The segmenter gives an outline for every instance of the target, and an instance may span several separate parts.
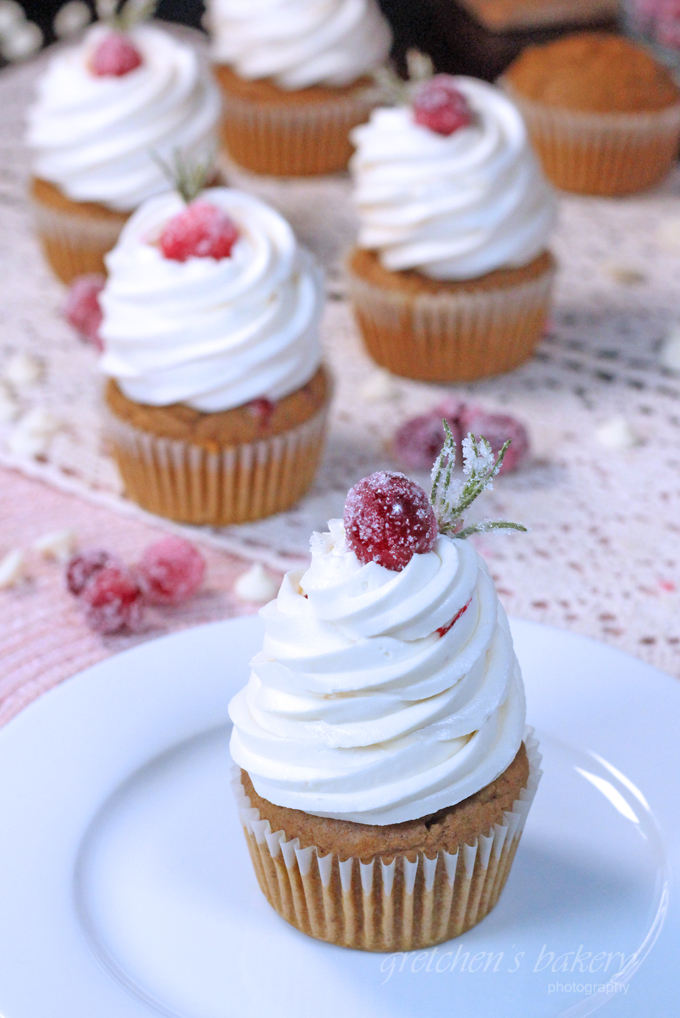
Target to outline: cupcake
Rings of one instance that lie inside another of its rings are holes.
[[[222,525],[253,520],[290,508],[311,485],[321,451],[331,382],[322,366],[318,326],[322,302],[322,278],[313,257],[298,246],[290,225],[275,211],[252,196],[227,188],[210,188],[186,203],[189,193],[170,192],[145,202],[128,221],[114,250],[105,258],[109,275],[100,299],[104,315],[100,333],[105,348],[100,367],[109,378],[105,395],[108,412],[107,433],[129,498],[153,513],[183,522]]]
[[[204,157],[215,148],[215,131],[219,116],[219,93],[200,54],[178,36],[148,24],[138,24],[123,32],[116,24],[95,24],[77,45],[58,49],[38,83],[37,98],[29,111],[27,140],[34,160],[31,193],[35,222],[45,256],[58,277],[68,283],[81,274],[104,271],[104,256],[114,245],[131,212],[147,199],[168,189],[168,182],[155,156],[167,160],[176,149],[190,152],[194,158]]]
[[[370,73],[384,62],[391,47],[391,31],[375,0],[328,0],[321,4],[300,0],[208,0],[208,16],[216,74],[223,93],[223,139],[230,156],[243,167],[258,173],[280,175],[307,175],[334,172],[345,168],[351,153],[348,130],[365,121],[376,99]]]
[[[459,531],[461,505],[475,483],[481,489],[497,469],[488,444],[467,437],[466,462],[473,471],[464,490],[456,492],[440,459],[434,502],[403,474],[380,472],[360,481],[349,493],[342,520],[330,520],[327,533],[313,535],[311,567],[286,574],[277,598],[260,612],[266,627],[263,650],[253,658],[249,683],[230,703],[235,788],[246,838],[261,889],[277,913],[302,932],[339,945],[373,951],[406,951],[424,948],[459,935],[483,919],[497,901],[507,879],[540,773],[537,746],[526,727],[524,691],[508,625],[486,566],[466,538],[475,528]],[[456,456],[450,440],[443,453]]]
[[[387,369],[409,378],[436,381],[466,381],[511,370],[530,357],[543,331],[556,264],[546,245],[554,223],[556,202],[531,149],[519,111],[498,88],[476,79],[439,75],[402,89],[402,101],[395,106],[374,109],[369,122],[351,132],[356,149],[350,165],[355,185],[354,198],[360,222],[357,244],[347,259],[350,293],[359,327],[370,355]]]
[[[558,187],[579,193],[610,196],[634,193],[654,185],[666,176],[676,160],[680,141],[680,89],[669,72],[647,50],[622,36],[586,32],[573,35],[543,46],[530,47],[511,64],[501,81],[508,95],[519,105],[546,173]]]

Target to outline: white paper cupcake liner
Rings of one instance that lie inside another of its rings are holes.
[[[550,267],[540,275],[509,287],[489,289],[412,293],[396,289],[383,288],[354,273],[348,264],[349,291],[357,321],[369,354],[378,364],[401,376],[428,381],[469,381],[514,370],[531,356],[543,332],[550,305],[555,266],[551,261]]]
[[[255,172],[283,176],[303,176],[335,172],[345,168],[353,151],[348,137],[351,129],[367,120],[376,102],[375,89],[367,88],[353,91],[316,103],[295,103],[293,92],[289,101],[275,104],[259,103],[223,90],[222,130],[224,142],[231,157],[242,166]]]
[[[45,256],[57,276],[65,283],[69,283],[78,276],[95,272],[105,273],[104,257],[116,244],[127,217],[111,218],[101,217],[56,209],[33,199],[32,208],[34,225],[41,242]]]
[[[343,946],[378,952],[407,951],[425,948],[458,936],[482,920],[495,905],[504,886],[542,773],[540,766],[541,756],[531,728],[526,728],[524,740],[529,762],[529,778],[510,811],[503,813],[503,821],[454,853],[442,851],[430,859],[423,853],[401,853],[387,863],[377,856],[366,861],[358,858],[342,859],[334,853],[323,854],[315,845],[302,849],[298,838],[287,841],[283,831],[272,832],[270,823],[251,805],[242,785],[239,768],[235,768],[232,782],[244,831],[260,887],[274,909],[288,922],[309,936]]]
[[[106,434],[112,445],[128,497],[150,512],[178,521],[199,524],[225,525],[255,520],[283,511],[299,500],[312,484],[323,446],[329,397],[321,410],[300,425],[280,434],[228,447],[212,449],[155,435],[132,425],[109,412],[106,421]]]
[[[506,79],[501,79],[500,84],[522,112],[533,144],[542,162],[545,173],[559,188],[573,192],[609,196],[635,193],[650,187],[664,178],[670,171],[676,160],[680,143],[680,103],[659,111],[632,113],[584,113],[551,107],[519,96]]]

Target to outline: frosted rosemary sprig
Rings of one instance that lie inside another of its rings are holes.
[[[496,458],[489,442],[482,436],[476,437],[469,433],[462,443],[463,471],[467,481],[453,477],[456,463],[456,443],[447,420],[443,420],[445,439],[442,449],[432,469],[432,485],[430,499],[436,515],[440,532],[459,539],[465,539],[473,534],[502,529],[526,532],[527,528],[521,524],[504,521],[484,521],[463,528],[464,514],[484,490],[492,490],[494,478],[500,470],[510,442],[506,442]]]
[[[158,153],[153,153],[153,157],[171,184],[176,189],[187,204],[194,200],[206,186],[214,168],[214,156],[212,155],[203,160],[192,160],[184,155],[180,149],[174,149],[170,163],[166,162]]]
[[[152,17],[158,4],[158,0],[120,0],[96,0],[96,11],[98,19],[109,24],[115,31],[128,32],[136,25]]]
[[[396,72],[392,66],[381,66],[372,72],[373,79],[378,87],[382,101],[389,105],[409,105],[412,101],[415,88],[423,82],[433,77],[434,67],[430,57],[415,49],[409,49],[406,54],[407,70],[407,81],[403,80]]]

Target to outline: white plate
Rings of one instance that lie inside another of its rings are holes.
[[[39,699],[0,732],[0,1014],[7,1018],[149,1018],[160,1013],[185,1018],[248,1018],[271,1013],[282,1018],[404,1018],[424,1014],[464,1014],[466,1018],[586,1015],[605,1002],[612,1016],[678,1015],[677,954],[680,947],[680,910],[672,906],[665,921],[669,871],[680,864],[680,828],[676,784],[680,768],[680,688],[671,678],[617,651],[573,635],[528,623],[512,624],[527,686],[530,719],[536,726],[545,758],[543,778],[508,885],[495,911],[473,931],[437,949],[408,956],[371,955],[321,944],[288,927],[269,907],[257,887],[228,788],[227,703],[247,677],[247,662],[261,640],[260,622],[252,617],[205,626],[148,643],[99,664]],[[610,981],[624,957],[626,965],[614,994]],[[609,983],[608,994],[592,992]]]

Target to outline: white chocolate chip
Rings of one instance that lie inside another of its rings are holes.
[[[23,416],[17,423],[7,439],[8,447],[13,454],[35,457],[44,453],[47,449],[54,434],[63,426],[61,422],[43,407],[35,407]]]
[[[661,349],[659,360],[661,365],[667,369],[676,372],[680,372],[680,323],[677,323],[671,328]]]
[[[604,267],[607,273],[613,281],[625,285],[637,285],[645,282],[647,277],[640,269],[634,266],[614,263],[609,263]]]
[[[24,561],[24,554],[19,548],[8,553],[0,562],[0,589],[6,589],[12,587],[23,577]]]
[[[620,416],[616,416],[600,424],[596,429],[596,438],[602,446],[613,451],[626,451],[636,446],[640,442],[626,419]]]
[[[20,406],[8,388],[4,383],[0,382],[0,423],[7,423],[16,419],[20,411]]]
[[[667,250],[677,254],[680,253],[680,217],[667,218],[659,228],[657,234],[658,241]]]
[[[4,378],[12,384],[15,389],[20,390],[31,387],[39,381],[43,373],[43,365],[37,358],[25,353],[16,353],[7,363],[3,372]]]
[[[76,534],[73,530],[65,529],[44,534],[33,543],[33,548],[46,558],[54,559],[59,562],[66,562],[75,551],[77,542]]]
[[[262,603],[270,601],[277,595],[280,584],[269,575],[261,564],[256,563],[235,581],[234,590],[238,597],[243,600]]]
[[[360,395],[366,402],[376,402],[393,399],[398,396],[399,392],[390,373],[383,369],[375,369],[368,377],[361,387],[360,391]]]

